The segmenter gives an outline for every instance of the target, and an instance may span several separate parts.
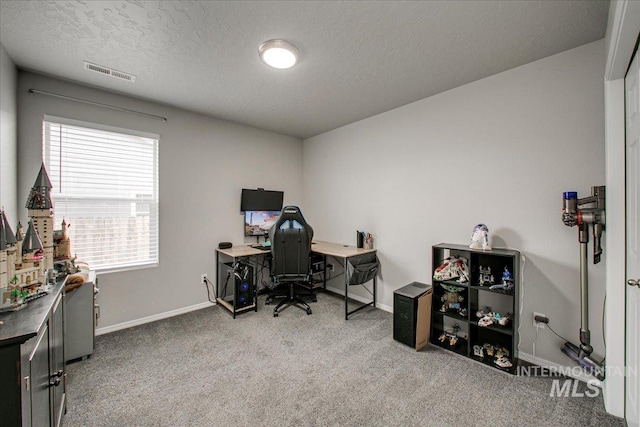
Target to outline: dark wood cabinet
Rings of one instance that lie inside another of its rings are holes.
[[[65,302],[62,283],[58,283],[51,294],[30,302],[22,310],[0,314],[0,319],[3,323],[0,329],[0,388],[2,395],[0,402],[0,411],[3,426],[29,426],[36,427],[61,425],[65,410],[66,384],[64,353],[64,312]]]
[[[433,246],[432,253],[433,300],[431,316],[431,342],[438,346],[504,371],[515,374],[518,361],[518,324],[520,281],[520,254],[517,250],[505,249],[481,250],[471,249],[466,245],[442,244]],[[449,278],[446,274],[436,275],[436,269],[447,262],[454,262],[462,257],[467,265],[468,278],[462,281],[459,276]]]

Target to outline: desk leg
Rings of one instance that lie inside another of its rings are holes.
[[[253,285],[253,298],[255,306],[254,308],[254,312],[258,312],[258,269],[259,267],[256,258],[253,258],[254,276]]]
[[[374,274],[373,283],[373,306],[375,309],[376,305],[376,297],[377,279],[377,272],[375,276]]]
[[[347,266],[348,262],[348,258],[344,257],[344,263],[343,267],[345,282],[345,293],[344,291],[345,297],[345,320],[348,320],[348,314],[349,316],[348,307],[348,286],[349,288],[348,281]]]
[[[323,254],[323,288],[326,292],[327,280],[327,255],[325,254]]]
[[[215,289],[215,296],[217,300],[219,293],[219,252],[215,250],[216,256],[216,261],[215,266],[216,270]]]
[[[235,273],[237,266],[238,262],[237,259],[239,258],[234,258],[233,265],[232,265],[234,273],[232,277],[233,287],[233,309],[232,316],[234,320],[236,318],[237,306],[237,302],[236,298],[237,292],[237,280],[235,280]]]

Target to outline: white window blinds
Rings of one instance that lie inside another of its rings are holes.
[[[110,271],[158,265],[158,136],[79,122],[46,116],[43,125],[43,151],[52,186],[52,197],[55,215],[55,229],[60,228],[63,218],[69,226],[68,233],[70,238],[72,253],[98,271]]]

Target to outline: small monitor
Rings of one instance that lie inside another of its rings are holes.
[[[262,236],[268,233],[269,229],[274,225],[281,212],[280,209],[276,211],[245,211],[245,236]]]
[[[254,190],[250,189],[242,189],[241,200],[241,211],[280,211],[283,206],[283,192],[281,191],[264,190],[259,188]]]

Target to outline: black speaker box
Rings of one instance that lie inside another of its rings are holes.
[[[230,242],[220,242],[219,245],[219,249],[227,249],[232,247],[232,243]]]

